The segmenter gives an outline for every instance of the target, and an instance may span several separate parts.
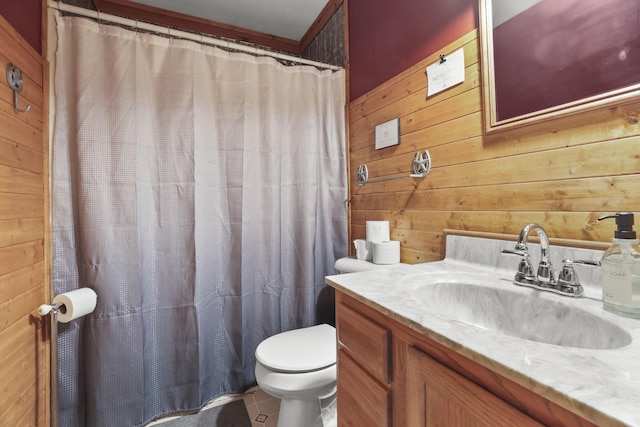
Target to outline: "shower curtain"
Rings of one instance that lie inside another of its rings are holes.
[[[55,294],[89,286],[99,294],[95,313],[58,327],[60,426],[139,426],[163,414],[198,408],[217,395],[242,391],[254,383],[254,350],[261,340],[278,332],[314,324],[318,296],[325,288],[322,277],[333,272],[333,260],[347,253],[347,187],[344,127],[344,72],[319,71],[311,67],[285,66],[272,59],[232,53],[190,42],[143,34],[74,17],[58,17],[55,83],[56,107],[52,171],[53,286]]]

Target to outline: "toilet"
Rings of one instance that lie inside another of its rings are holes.
[[[278,427],[322,427],[320,400],[336,394],[336,332],[334,327],[327,324],[315,326],[292,330],[275,335],[261,342],[256,349],[256,381],[263,391],[281,400],[278,422]]]
[[[263,391],[281,400],[278,422],[278,427],[323,427],[320,400],[335,398],[336,390],[336,356],[337,352],[335,328],[327,323],[315,326],[287,331],[271,336],[259,344],[256,350],[256,365],[255,369],[256,381]],[[341,258],[335,262],[335,268],[338,273],[350,273],[388,267],[390,265],[377,265],[366,261],[349,258]]]

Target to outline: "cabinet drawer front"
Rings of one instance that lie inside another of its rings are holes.
[[[390,357],[390,332],[344,304],[339,303],[337,313],[338,337],[339,345],[347,350],[370,374],[383,383],[389,384],[391,382]]]
[[[347,353],[343,348],[338,351],[338,381],[337,385],[338,425],[350,427],[386,427],[390,426],[390,392],[366,373]]]
[[[543,427],[539,423],[501,399],[423,353],[414,347],[410,347],[407,354],[407,425],[411,427],[428,426],[475,427]]]

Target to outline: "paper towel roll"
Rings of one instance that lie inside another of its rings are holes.
[[[359,260],[371,261],[373,256],[372,247],[372,242],[362,239],[357,239],[353,241],[355,247],[356,253],[356,258]]]
[[[373,260],[374,264],[396,264],[400,262],[400,241],[384,241],[382,242],[373,242]]]
[[[58,304],[58,309],[57,320],[62,323],[67,323],[73,320],[91,313],[96,308],[97,297],[96,293],[90,288],[81,288],[76,290],[56,295],[53,300],[53,304]]]
[[[366,221],[366,240],[373,242],[390,241],[389,221]]]

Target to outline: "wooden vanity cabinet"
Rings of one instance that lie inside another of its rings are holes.
[[[338,304],[336,315],[338,343],[338,382],[337,386],[338,410],[338,425],[343,426],[391,426],[391,353],[390,349],[391,335],[389,330],[356,311],[348,305]]]
[[[345,350],[341,349],[338,354],[339,360],[339,377],[337,394],[338,398],[338,425],[358,427],[365,426],[391,426],[391,396],[390,389],[382,385],[370,376]]]
[[[338,426],[440,427],[517,426],[569,426],[592,427],[596,425],[432,340],[338,290],[336,294],[336,322],[338,338]]]

